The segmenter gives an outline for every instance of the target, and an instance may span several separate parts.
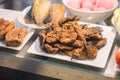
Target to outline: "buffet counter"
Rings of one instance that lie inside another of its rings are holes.
[[[80,64],[75,63],[61,60],[52,58],[35,55],[27,53],[27,51],[38,36],[38,34],[40,30],[36,30],[35,28],[35,31],[31,38],[30,38],[22,48],[21,50],[10,49],[5,47],[1,47],[0,45],[0,66],[5,67],[6,67],[17,70],[28,72],[40,75],[51,77],[59,79],[68,80],[68,79],[71,80],[102,80],[100,79],[107,80],[120,80],[120,72],[115,70],[115,58],[114,58],[116,51],[118,51],[120,46],[120,42],[119,44],[120,38],[118,34],[116,34],[116,35],[110,51],[110,54],[106,64],[105,68],[99,68],[86,65]],[[19,26],[23,26],[18,23],[20,22],[17,22],[16,18],[21,12],[22,11],[17,11],[4,9],[0,9],[0,17],[2,17],[8,19],[8,18],[16,21],[16,24]]]

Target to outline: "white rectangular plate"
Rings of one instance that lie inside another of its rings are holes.
[[[28,28],[28,30],[27,28],[28,33],[24,39],[22,44],[20,46],[16,47],[12,47],[6,46],[6,45],[5,41],[0,41],[0,47],[9,48],[9,49],[20,50],[22,49],[29,39],[30,39],[34,32],[34,30]]]
[[[69,56],[65,56],[57,54],[48,54],[40,49],[40,47],[39,38],[36,39],[36,40],[31,46],[28,50],[27,52],[31,54],[44,56],[57,59],[68,61],[81,64],[87,65],[100,68],[104,68],[108,59],[108,57],[110,53],[111,48],[116,34],[116,32],[114,28],[114,27],[105,26],[101,25],[93,24],[81,22],[78,23],[83,24],[89,24],[89,27],[94,26],[98,26],[102,27],[104,31],[103,32],[102,34],[104,38],[107,38],[107,44],[102,48],[98,51],[98,54],[96,58],[92,60],[82,60],[72,59],[71,61]]]
[[[20,27],[24,27],[24,26],[19,24],[16,19],[16,16],[19,15],[20,12],[17,13],[17,10],[15,14],[15,11],[9,10],[0,9],[0,18],[4,18],[6,20],[14,21],[15,23],[15,28]],[[22,44],[18,47],[12,47],[6,46],[6,45],[5,41],[0,41],[0,47],[3,47],[15,50],[21,50],[27,42],[32,36],[34,34],[35,30],[30,28],[27,28],[28,33],[24,39]],[[9,13],[10,13],[10,14],[9,15]]]

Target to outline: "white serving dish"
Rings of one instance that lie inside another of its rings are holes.
[[[17,47],[13,47],[7,46],[6,45],[5,41],[0,41],[0,47],[9,48],[10,49],[17,50],[21,50],[27,42],[32,36],[34,34],[34,30],[33,30],[29,28],[27,29],[28,33],[24,39],[22,44],[21,45]]]
[[[9,48],[10,49],[17,50],[21,50],[28,41],[32,36],[34,34],[35,30],[30,28],[27,28],[28,33],[24,39],[22,44],[18,47],[12,47],[6,46],[6,45],[5,41],[0,41],[0,47]],[[7,14],[9,13],[3,13],[5,14],[0,14],[0,18],[3,18],[10,21],[14,21],[15,23],[15,28],[20,27],[25,27],[21,25],[20,25],[15,18],[14,20],[13,17],[9,15]]]
[[[95,67],[101,68],[105,68],[105,66],[107,62],[110,52],[112,46],[116,33],[113,27],[106,26],[94,24],[87,23],[83,22],[78,22],[81,24],[89,24],[89,27],[94,26],[99,26],[103,28],[104,32],[102,33],[103,37],[107,38],[107,44],[102,48],[98,51],[98,54],[96,58],[92,60],[79,60],[73,59],[71,60],[69,56],[64,56],[59,54],[53,55],[54,54],[49,54],[45,52],[42,50],[41,50],[40,46],[41,47],[39,42],[39,38],[38,37],[28,50],[27,52],[30,54],[38,55],[43,56],[44,56],[57,59],[63,60],[75,63],[82,64]]]

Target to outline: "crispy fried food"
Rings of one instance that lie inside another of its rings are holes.
[[[47,17],[50,11],[51,5],[50,1],[44,0],[35,0],[32,6],[32,13],[34,20],[36,24],[41,25],[43,22]]]
[[[102,28],[98,27],[88,27],[88,25],[84,24],[78,24],[78,21],[76,20],[79,20],[78,17],[70,17],[72,18],[64,19],[64,20],[59,22],[59,24],[57,21],[53,21],[53,25],[49,31],[46,29],[45,31],[41,31],[39,35],[43,38],[41,42],[41,38],[40,40],[40,44],[44,47],[41,48],[44,50],[48,53],[53,53],[51,54],[55,53],[53,54],[57,53],[60,54],[62,54],[58,52],[62,52],[66,55],[70,56],[72,60],[73,58],[78,59],[82,59],[80,60],[89,59],[94,59],[98,54],[98,49],[102,48],[107,43],[107,39],[102,37],[102,30],[103,32]],[[42,45],[41,43],[42,41]]]
[[[61,4],[53,4],[50,12],[52,23],[54,21],[58,22],[64,18],[65,12],[65,7]]]
[[[73,31],[67,30],[63,30],[61,33],[61,35],[59,41],[64,44],[68,44],[74,42],[75,41],[77,37],[77,33]]]
[[[77,21],[76,21],[72,23],[75,28],[75,30],[77,33],[79,39],[85,42],[83,43],[86,43],[86,40],[84,35],[83,34],[82,28],[78,23]]]
[[[84,47],[80,48],[73,49],[72,51],[64,51],[65,54],[71,57],[71,61],[74,57],[75,59],[79,59],[83,60],[88,58],[85,51],[84,52]]]
[[[98,52],[98,51],[97,47],[93,46],[92,46],[87,45],[85,46],[88,58],[92,59],[96,57]]]
[[[47,52],[50,53],[54,54],[58,52],[59,50],[59,48],[55,48],[48,44],[45,44],[44,47]]]
[[[95,33],[97,34],[93,34],[85,38],[90,38],[97,39],[101,39],[102,37],[103,36],[99,33]]]
[[[91,27],[89,28],[87,27],[83,29],[83,34],[86,35],[90,35],[98,33],[101,33],[103,31],[101,27]]]
[[[46,42],[50,43],[54,43],[55,42],[59,39],[59,35],[60,35],[58,31],[53,31],[49,32],[46,36]]]
[[[39,32],[39,36],[40,44],[42,48],[43,49],[46,37],[46,33],[47,34],[45,30],[42,30],[40,34]]]
[[[70,22],[66,23],[62,25],[62,30],[67,30],[74,31],[75,30],[72,23]]]
[[[89,27],[85,28],[82,30],[84,35],[85,35],[85,38],[90,38],[101,39],[102,37],[101,32],[103,31],[102,28],[98,27],[94,27],[88,28]]]
[[[103,45],[104,47],[107,42],[107,39],[105,38],[101,39],[100,39],[95,46],[99,49],[103,47]]]
[[[53,30],[52,28],[46,35],[46,42],[49,43],[53,43],[57,41],[60,37],[61,33],[61,29],[58,24],[59,23],[54,22]],[[52,31],[51,32],[51,30],[52,30]]]
[[[5,20],[3,23],[5,24],[3,25],[2,23],[2,26],[4,26],[4,28],[2,27],[0,31],[0,40],[4,40],[6,34],[13,29],[14,29],[14,24],[15,26],[14,22],[10,22]],[[8,24],[8,22],[9,22],[9,23]],[[7,25],[6,26],[6,24],[7,24]]]
[[[3,21],[0,26],[0,30],[4,29],[7,25],[8,26],[10,22],[7,20],[3,20]]]
[[[21,28],[23,27],[19,28],[21,27],[17,28],[16,28],[12,30],[7,33],[5,39],[7,47],[8,46],[15,46],[13,47],[17,46],[20,46],[22,43],[24,38],[27,34],[28,33],[26,28]]]
[[[86,51],[85,53],[83,46],[82,48],[78,48],[73,50],[73,56],[71,57],[75,57],[79,59],[87,59]]]
[[[83,47],[84,43],[83,45],[84,42],[80,40],[75,40],[73,44],[72,45],[80,48]]]
[[[80,20],[80,16],[67,16],[67,18],[64,18],[60,21],[59,22],[60,25],[63,25],[65,23],[76,21]]]
[[[54,44],[54,46],[55,46],[61,50],[73,50],[73,48],[74,47],[63,44]]]

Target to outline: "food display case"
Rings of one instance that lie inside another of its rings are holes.
[[[105,49],[105,50],[100,52],[101,56],[98,59],[100,60],[86,61],[79,61],[75,60],[71,61],[69,57],[69,59],[66,59],[66,57],[58,56],[51,57],[51,55],[47,56],[39,53],[36,49],[37,48],[39,48],[35,46],[40,43],[37,43],[40,30],[39,29],[35,29],[27,28],[28,32],[28,35],[23,44],[19,47],[10,47],[6,46],[4,41],[0,42],[0,66],[5,67],[7,67],[13,69],[27,72],[50,77],[59,79],[68,80],[97,80],[95,79],[102,80],[100,79],[107,80],[120,80],[120,74],[119,69],[116,68],[115,59],[115,54],[118,50],[119,52],[120,44],[120,37],[112,25],[110,26],[106,25],[103,20],[98,24],[91,24],[94,25],[99,25],[107,31],[108,29],[108,33],[106,32],[105,34],[109,39],[110,40],[108,45]],[[4,9],[0,9],[0,18],[4,18],[8,20],[15,21],[15,26],[24,26],[20,24],[17,18],[22,12],[23,11],[19,11]]]

